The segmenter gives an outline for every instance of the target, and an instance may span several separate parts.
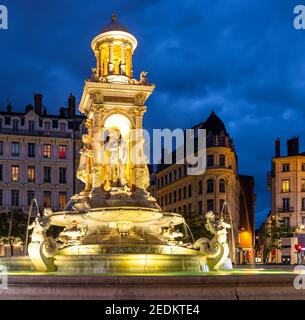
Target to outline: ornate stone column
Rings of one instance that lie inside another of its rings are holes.
[[[124,43],[123,42],[121,46],[122,50],[121,64],[121,68],[120,72],[122,75],[126,75],[126,44]]]
[[[113,56],[113,43],[109,43],[108,45],[109,49],[109,55],[108,70],[108,74],[110,75],[114,73],[114,69]]]

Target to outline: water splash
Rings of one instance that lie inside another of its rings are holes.
[[[30,220],[32,216],[33,207],[36,206],[36,215],[37,217],[40,213],[39,210],[39,206],[36,198],[35,198],[31,200],[30,206],[28,214],[28,218],[26,230],[26,236],[24,250],[25,255],[27,255],[28,242],[29,234],[29,229],[28,229],[30,222]]]

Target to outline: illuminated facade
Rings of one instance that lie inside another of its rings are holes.
[[[290,228],[290,237],[282,239],[282,249],[274,251],[270,257],[270,261],[280,263],[297,263],[297,257],[295,245],[299,243],[305,249],[305,153],[299,153],[299,138],[294,138],[287,141],[287,155],[281,156],[280,139],[275,140],[275,156],[272,160],[272,170],[269,176],[269,189],[271,193],[271,217],[275,217],[276,221],[283,223]]]
[[[0,111],[0,212],[6,211],[19,210],[27,211],[33,198],[37,198],[40,207],[52,207],[56,209],[62,209],[73,194],[81,189],[80,183],[74,176],[78,165],[79,153],[81,146],[81,133],[79,129],[83,117],[75,114],[75,97],[70,96],[68,102],[68,108],[60,108],[60,115],[48,115],[42,103],[42,95],[36,94],[34,98],[34,106],[27,105],[24,112],[13,112],[12,107],[8,106],[6,111]]]
[[[206,121],[201,123],[192,129],[206,129],[207,139],[207,168],[205,173],[200,176],[195,176],[187,175],[187,165],[180,164],[166,165],[160,165],[156,177],[156,183],[155,185],[157,201],[164,211],[181,213],[187,220],[191,224],[199,224],[203,226],[205,224],[204,217],[207,211],[213,210],[218,218],[224,209],[225,220],[233,225],[233,234],[230,235],[230,243],[235,243],[235,247],[231,245],[231,252],[236,251],[236,255],[230,256],[234,262],[244,261],[243,254],[248,255],[247,260],[252,262],[252,255],[254,240],[254,193],[253,195],[254,182],[253,177],[239,176],[237,158],[233,142],[221,120],[213,111]],[[227,203],[229,207],[223,205]],[[241,246],[243,250],[238,250]]]

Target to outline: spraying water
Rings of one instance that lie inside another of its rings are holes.
[[[235,253],[236,249],[235,244],[235,240],[233,228],[233,223],[232,214],[229,206],[227,202],[228,201],[225,201],[222,208],[221,212],[221,216],[223,219],[224,214],[224,210],[226,207],[229,213],[229,216],[231,228],[231,236],[232,242],[233,260],[234,264],[236,262]]]
[[[39,209],[38,203],[36,198],[35,198],[31,200],[30,206],[28,214],[28,218],[26,232],[26,237],[24,250],[25,256],[27,253],[28,243],[29,233],[29,229],[28,229],[30,222],[30,220],[32,216],[32,212],[34,205],[36,208],[36,213],[37,215],[40,214]]]

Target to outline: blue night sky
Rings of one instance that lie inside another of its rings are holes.
[[[302,152],[305,148],[305,130],[304,126],[305,112],[305,30],[294,30],[293,25],[293,7],[303,1],[283,0],[190,0],[186,1],[160,0],[110,0],[106,1],[96,0],[85,1],[75,0],[34,0],[20,1],[0,0],[0,4],[7,5],[9,12],[9,31],[0,30],[0,105],[3,109],[8,102],[12,102],[14,110],[22,111],[25,105],[32,102],[34,92],[41,92],[44,96],[44,103],[50,112],[55,112],[65,104],[70,93],[74,93],[79,101],[85,79],[90,77],[90,69],[96,63],[89,44],[93,38],[109,20],[113,12],[118,14],[120,22],[126,25],[139,41],[139,46],[134,57],[135,77],[143,70],[149,71],[149,79],[158,86],[148,103],[149,109],[145,118],[145,128],[183,128],[190,127],[206,119],[213,109],[222,118],[234,140],[239,159],[239,171],[243,174],[254,175],[256,180],[257,206],[256,211],[257,225],[263,220],[270,208],[268,192],[266,188],[266,172],[269,168],[274,149],[273,143],[276,137],[282,138],[282,152],[286,150],[286,138],[300,135]]]

